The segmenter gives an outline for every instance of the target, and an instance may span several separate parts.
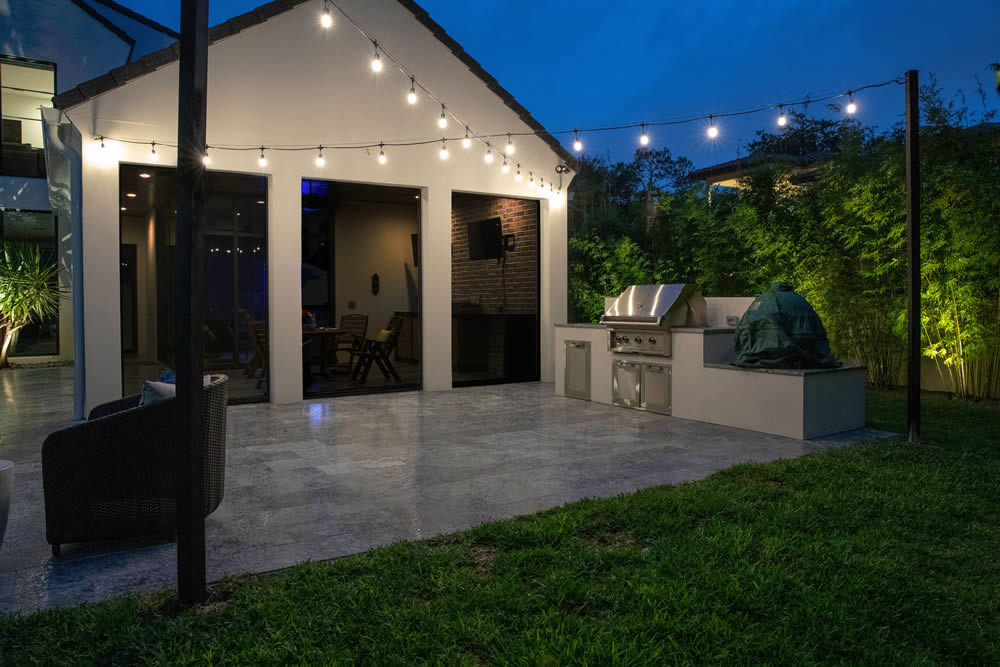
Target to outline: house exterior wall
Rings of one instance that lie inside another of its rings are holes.
[[[347,24],[325,31],[318,24],[323,2],[316,0],[284,13],[209,48],[208,145],[311,145],[442,136],[436,124],[441,108],[425,96],[413,107],[405,102],[409,81],[389,67],[378,76],[370,70],[371,43]],[[388,163],[380,166],[375,152],[326,150],[326,167],[316,167],[311,152],[270,152],[267,167],[259,168],[253,151],[210,151],[213,169],[266,175],[268,179],[269,308],[272,402],[301,401],[301,182],[303,178],[337,180],[420,188],[423,387],[429,390],[451,389],[451,204],[454,191],[538,200],[537,194],[495,164],[485,165],[482,145],[465,150],[455,141],[448,161],[438,159],[439,146],[386,148]],[[88,407],[120,396],[119,274],[117,238],[118,214],[118,165],[122,162],[150,164],[149,146],[107,140],[103,150],[95,139],[100,136],[175,143],[177,63],[67,110],[83,137],[83,226]],[[397,1],[343,0],[345,10],[376,33],[378,40],[476,130],[507,133],[532,130]],[[542,380],[554,378],[552,324],[566,319],[566,209],[561,201],[540,200]],[[562,161],[539,137],[516,137],[516,162],[549,182],[560,182],[554,168]],[[159,164],[174,164],[175,150],[158,145]],[[445,133],[453,138],[465,133],[453,121]]]

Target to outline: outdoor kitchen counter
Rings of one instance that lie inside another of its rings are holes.
[[[865,415],[864,391],[865,367],[845,366],[836,369],[794,370],[749,369],[732,366],[734,328],[671,328],[673,352],[669,358],[627,354],[612,354],[608,349],[608,333],[603,325],[585,325],[555,325],[556,394],[565,395],[566,342],[575,341],[590,343],[590,362],[591,401],[612,404],[612,362],[618,359],[671,366],[672,416],[802,439],[815,438],[864,427]]]

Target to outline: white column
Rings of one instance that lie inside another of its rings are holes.
[[[553,205],[546,199],[542,199],[540,203],[541,214],[540,227],[540,241],[541,263],[540,276],[541,378],[542,382],[555,382],[555,346],[554,324],[567,322],[568,284],[567,210],[564,203]]]
[[[421,292],[422,354],[421,361],[423,389],[431,391],[452,389],[452,298],[451,275],[452,264],[451,251],[451,189],[443,185],[436,185],[423,190],[421,201]]]
[[[83,353],[86,361],[85,412],[100,404],[120,398],[122,394],[122,373],[120,313],[119,179],[117,159],[93,154],[100,148],[90,145],[91,153],[85,152],[82,167],[82,221],[84,314],[85,340]]]
[[[303,400],[302,371],[301,275],[301,179],[281,164],[283,155],[273,158],[274,173],[269,179],[268,216],[268,296],[269,370],[270,398],[273,403],[293,403]]]

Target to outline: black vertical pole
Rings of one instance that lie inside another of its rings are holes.
[[[175,327],[178,423],[179,430],[176,501],[177,505],[177,580],[179,601],[189,604],[204,601],[206,594],[204,499],[204,455],[201,434],[202,411],[204,268],[204,165],[202,161],[206,148],[207,51],[208,41],[208,0],[181,0],[179,79],[178,100],[176,298]]]
[[[908,70],[905,76],[906,107],[905,112],[905,150],[908,276],[907,311],[907,437],[910,442],[916,442],[920,437],[921,289],[920,218],[919,91],[918,70]]]

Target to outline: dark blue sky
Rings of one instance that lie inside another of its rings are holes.
[[[912,68],[934,73],[949,96],[964,88],[971,107],[980,108],[973,77],[978,74],[996,107],[1000,102],[985,65],[1000,61],[1000,0],[967,0],[959,4],[925,0],[865,0],[754,2],[715,0],[711,2],[556,0],[420,0],[421,6],[550,130],[675,118],[755,107],[808,96],[815,97],[893,78]],[[773,126],[773,113],[719,121],[720,138],[711,142],[705,138],[704,124],[650,130],[651,144],[690,157],[698,167],[733,158],[759,127]],[[892,86],[858,95],[859,119],[885,128],[900,118],[903,107],[903,88]],[[585,137],[587,151],[609,152],[616,159],[628,159],[637,145],[637,132],[625,131]],[[118,1],[172,28],[178,27],[178,2],[159,0]],[[211,0],[212,25],[262,4],[253,0]],[[812,115],[831,116],[823,104],[810,107]]]

